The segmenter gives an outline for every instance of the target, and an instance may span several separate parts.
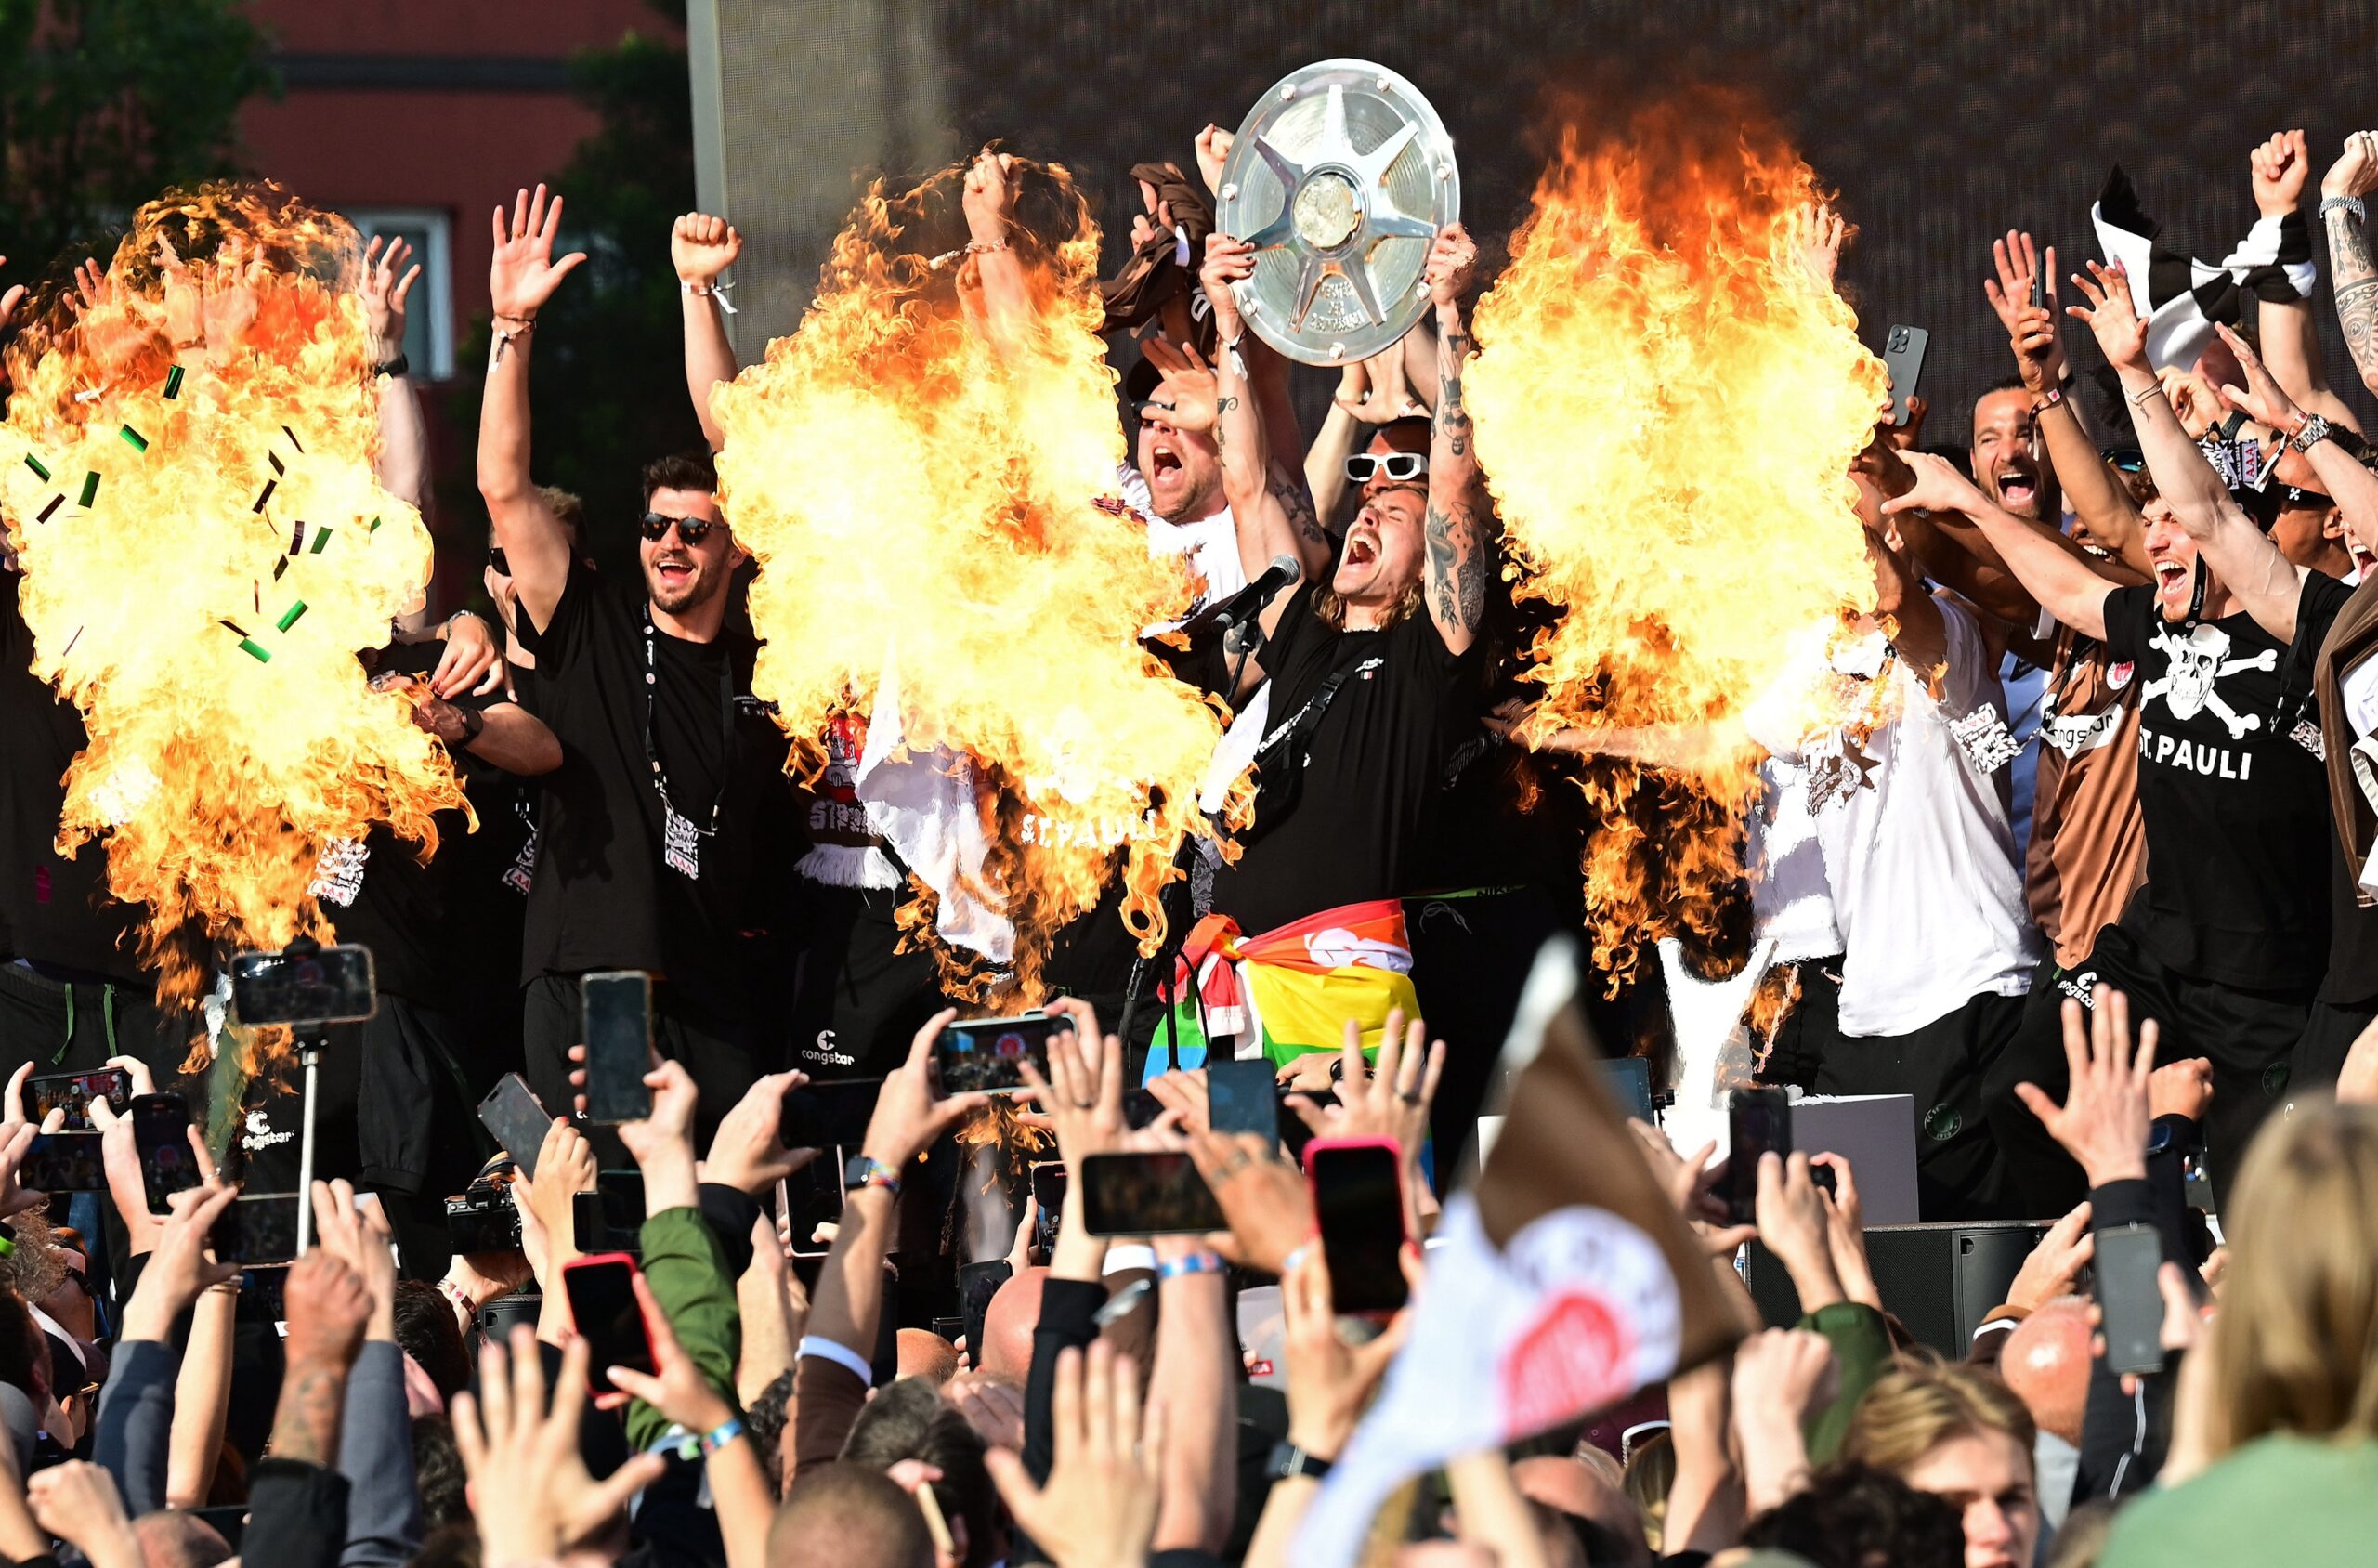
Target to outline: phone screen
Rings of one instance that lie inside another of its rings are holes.
[[[186,1101],[177,1093],[163,1093],[137,1097],[131,1104],[135,1142],[150,1213],[161,1215],[171,1213],[169,1199],[171,1194],[200,1185],[202,1178],[189,1135],[191,1124]]]
[[[1028,1059],[1045,1077],[1047,1069],[1047,1040],[1052,1032],[1073,1027],[1068,1020],[1039,1013],[1028,1013],[1012,1017],[957,1022],[946,1027],[934,1045],[942,1091],[952,1095],[975,1091],[1006,1092],[1026,1087],[1021,1065]]]
[[[84,1131],[93,1130],[87,1108],[93,1100],[105,1099],[120,1117],[127,1110],[131,1097],[131,1076],[122,1068],[105,1068],[93,1071],[40,1075],[29,1078],[23,1088],[29,1120],[39,1127],[54,1108],[65,1110],[64,1131]]]
[[[1392,1146],[1383,1143],[1336,1144],[1318,1141],[1307,1148],[1306,1160],[1334,1309],[1343,1314],[1391,1313],[1404,1306],[1409,1297],[1399,1256],[1406,1238],[1399,1156]]]
[[[1036,1242],[1044,1261],[1053,1254],[1069,1182],[1067,1168],[1063,1162],[1052,1161],[1034,1164],[1030,1169],[1031,1190],[1035,1204]]]
[[[517,1072],[504,1076],[478,1107],[478,1120],[523,1172],[534,1180],[537,1160],[545,1136],[554,1120]]]
[[[1219,1134],[1251,1134],[1262,1138],[1267,1145],[1278,1143],[1278,1088],[1274,1066],[1267,1058],[1209,1062],[1207,1070],[1209,1127]]]
[[[212,1227],[209,1243],[219,1261],[244,1263],[288,1262],[296,1257],[298,1211],[295,1193],[244,1195],[227,1207]]]
[[[1757,1170],[1760,1155],[1771,1151],[1787,1156],[1792,1149],[1789,1095],[1780,1089],[1734,1090],[1730,1096],[1730,1150],[1724,1189],[1731,1223],[1753,1223],[1757,1213]]]
[[[656,1369],[640,1307],[632,1287],[635,1265],[621,1256],[605,1255],[580,1260],[565,1266],[563,1277],[576,1331],[590,1343],[588,1388],[596,1392],[614,1392],[607,1369],[615,1365],[649,1373]]]
[[[1082,1159],[1078,1177],[1083,1183],[1083,1221],[1091,1235],[1132,1235],[1200,1233],[1227,1229],[1227,1221],[1188,1154],[1169,1150],[1091,1155]]]
[[[600,1170],[595,1191],[573,1194],[572,1218],[575,1245],[581,1254],[619,1252],[641,1258],[641,1225],[647,1214],[641,1170]]]
[[[787,1092],[780,1120],[780,1141],[786,1148],[828,1150],[843,1146],[856,1147],[862,1143],[882,1081],[881,1078],[805,1084]]]
[[[373,964],[369,949],[359,944],[344,944],[300,951],[246,952],[236,955],[230,964],[234,1008],[241,1022],[251,1025],[319,1023],[368,1020],[375,1010]]]
[[[1650,1124],[1654,1120],[1649,1062],[1642,1057],[1626,1057],[1599,1063],[1605,1083],[1623,1116]]]
[[[2117,1373],[2161,1372],[2165,1361],[2161,1340],[2163,1307],[2156,1277],[2163,1258],[2160,1236],[2152,1225],[2136,1223],[2097,1231],[2093,1266],[2097,1300],[2102,1312],[2107,1366]]]
[[[107,1190],[100,1134],[95,1131],[65,1131],[36,1135],[27,1153],[17,1178],[23,1186],[47,1195],[62,1192],[101,1192]]]
[[[844,1199],[841,1178],[845,1162],[840,1146],[822,1150],[819,1156],[778,1184],[779,1216],[790,1255],[803,1258],[822,1258],[830,1248],[830,1239],[818,1235],[819,1226],[839,1222]]]
[[[650,978],[647,973],[633,971],[589,973],[581,981],[588,1121],[608,1126],[643,1119],[650,1114],[650,1091],[642,1079],[651,1069]]]

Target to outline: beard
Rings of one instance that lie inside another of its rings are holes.
[[[724,579],[715,577],[700,563],[691,563],[692,574],[681,584],[672,587],[660,576],[657,566],[646,568],[647,595],[655,607],[667,613],[673,615],[702,607],[714,597]]]

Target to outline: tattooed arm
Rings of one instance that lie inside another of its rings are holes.
[[[2378,392],[2378,268],[2361,225],[2347,209],[2330,208],[2320,217],[2330,246],[2332,292],[2345,342],[2364,385]],[[2347,137],[2342,155],[2321,180],[2320,193],[2324,203],[2332,198],[2358,198],[2378,185],[2378,133],[2364,131]]]
[[[1426,271],[1437,323],[1439,392],[1432,419],[1425,529],[1425,594],[1430,613],[1450,651],[1464,653],[1474,641],[1483,623],[1492,549],[1481,503],[1483,488],[1472,445],[1472,425],[1463,399],[1462,375],[1472,344],[1459,306],[1476,261],[1476,247],[1458,224],[1447,226],[1437,237]]]
[[[317,1248],[293,1263],[284,1289],[287,1311],[286,1365],[269,1444],[271,1455],[330,1468],[336,1463],[346,1379],[359,1350],[372,1310],[372,1299],[362,1279],[326,1250]]]

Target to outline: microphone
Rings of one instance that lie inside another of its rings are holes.
[[[1252,621],[1278,592],[1298,582],[1303,574],[1300,565],[1293,555],[1284,553],[1274,557],[1268,568],[1259,577],[1217,608],[1212,614],[1209,623],[1226,629]]]

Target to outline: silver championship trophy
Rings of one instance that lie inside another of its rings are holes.
[[[1425,263],[1437,230],[1458,218],[1459,183],[1450,138],[1431,104],[1403,76],[1371,62],[1342,58],[1302,66],[1267,91],[1244,119],[1222,170],[1216,226],[1255,245],[1255,274],[1234,287],[1244,320],[1264,341],[1296,361],[1338,366],[1392,347],[1418,321],[1428,305]]]

